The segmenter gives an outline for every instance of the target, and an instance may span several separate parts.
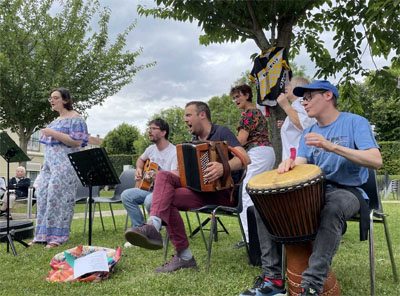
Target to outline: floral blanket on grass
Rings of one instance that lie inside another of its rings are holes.
[[[50,282],[72,282],[76,281],[83,282],[98,282],[102,280],[107,279],[117,263],[121,257],[121,248],[113,249],[103,247],[93,246],[86,246],[81,245],[57,254],[51,259],[50,265],[52,269],[47,275],[46,280]],[[104,251],[106,252],[109,269],[109,272],[97,272],[89,273],[74,279],[74,271],[72,266],[75,259],[85,256],[92,253],[98,251]]]

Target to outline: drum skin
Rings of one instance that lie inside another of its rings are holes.
[[[320,223],[320,215],[324,202],[324,174],[318,166],[307,164],[298,165],[288,172],[279,175],[276,170],[268,171],[255,176],[249,180],[246,188],[253,202],[273,240],[280,242],[285,244],[287,263],[287,278],[289,295],[301,295],[301,276],[303,272],[308,266],[308,260],[312,251],[312,241],[315,237]],[[328,276],[325,282],[322,295],[340,295],[340,286],[333,272],[329,272]]]

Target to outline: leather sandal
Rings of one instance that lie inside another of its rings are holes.
[[[46,242],[36,241],[30,241],[28,244],[29,248],[30,247],[34,245],[41,244],[46,244]]]
[[[53,243],[47,243],[45,247],[45,249],[49,249],[54,248],[59,246],[59,244]]]

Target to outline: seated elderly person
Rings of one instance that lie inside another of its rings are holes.
[[[6,190],[6,187],[5,182],[3,177],[0,177],[0,197],[1,199],[4,194]]]
[[[9,209],[13,208],[13,204],[16,199],[24,198],[28,196],[28,189],[31,183],[30,179],[25,177],[26,171],[24,167],[21,166],[16,168],[16,176],[10,179],[8,185],[8,190],[10,190],[10,205]],[[6,215],[7,211],[7,194],[4,194],[3,199],[3,203],[0,209],[0,216],[2,216]]]

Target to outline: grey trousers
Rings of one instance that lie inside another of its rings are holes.
[[[303,273],[301,287],[311,286],[320,291],[322,290],[324,282],[329,271],[332,260],[339,246],[345,222],[355,215],[359,210],[360,206],[357,198],[354,194],[347,190],[338,188],[327,187],[325,195],[325,202],[324,207],[321,213],[321,221],[313,246],[312,254],[309,259],[309,266]],[[271,240],[267,230],[259,214],[255,210],[259,238],[260,242],[262,268],[264,275],[272,279],[278,279],[282,278],[282,249],[281,244]]]

